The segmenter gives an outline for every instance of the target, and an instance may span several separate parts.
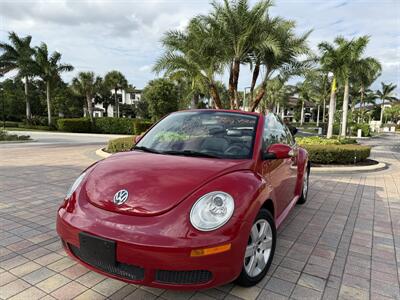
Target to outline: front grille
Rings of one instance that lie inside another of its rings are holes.
[[[102,261],[98,260],[94,257],[87,257],[82,254],[79,248],[74,246],[75,245],[68,244],[69,248],[73,254],[84,262],[100,270],[110,274],[115,275],[131,280],[144,280],[144,269],[137,266],[122,263],[118,262],[114,265],[109,264]]]
[[[181,271],[180,271],[157,270],[156,275],[156,281],[161,283],[174,284],[201,284],[210,281],[212,277],[212,273],[206,270]]]

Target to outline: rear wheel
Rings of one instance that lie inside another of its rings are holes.
[[[243,261],[243,267],[241,273],[236,281],[239,285],[246,286],[252,286],[261,281],[269,269],[273,259],[276,245],[276,230],[274,220],[269,211],[265,209],[261,209],[258,214],[251,229]]]
[[[307,167],[306,172],[303,177],[303,180],[302,193],[297,203],[299,204],[303,204],[306,202],[308,194],[309,184],[309,170]]]

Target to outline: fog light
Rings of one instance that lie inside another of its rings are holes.
[[[199,249],[192,250],[190,256],[193,257],[205,256],[208,255],[215,254],[228,251],[231,249],[231,243],[215,247]]]

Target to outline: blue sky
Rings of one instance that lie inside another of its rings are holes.
[[[15,31],[20,35],[33,35],[33,45],[38,45],[42,40],[48,44],[50,51],[56,50],[62,53],[63,61],[75,65],[75,71],[63,76],[68,82],[78,71],[92,71],[103,76],[107,71],[115,69],[122,71],[130,83],[141,88],[156,75],[151,72],[152,64],[163,51],[159,41],[166,29],[183,29],[190,18],[198,14],[207,13],[210,9],[209,1],[191,0],[104,1],[69,1],[57,0],[39,1],[0,0],[0,41],[6,41],[8,31]],[[398,85],[398,95],[400,90],[400,0],[347,0],[276,0],[275,5],[271,10],[271,15],[278,15],[296,21],[298,33],[313,29],[309,40],[311,48],[316,50],[319,42],[324,40],[331,42],[338,34],[350,39],[362,35],[370,35],[371,40],[365,55],[377,57],[383,65],[383,74],[372,87],[378,88],[381,81],[392,82]],[[249,85],[250,75],[248,68],[244,65],[239,84],[241,88]],[[225,76],[219,78],[225,81]]]

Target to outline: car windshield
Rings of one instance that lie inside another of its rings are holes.
[[[226,159],[247,159],[252,157],[252,152],[258,116],[237,113],[210,111],[198,111],[196,112],[180,112],[171,114],[162,120],[151,129],[137,144],[134,148],[136,150],[163,154]]]

